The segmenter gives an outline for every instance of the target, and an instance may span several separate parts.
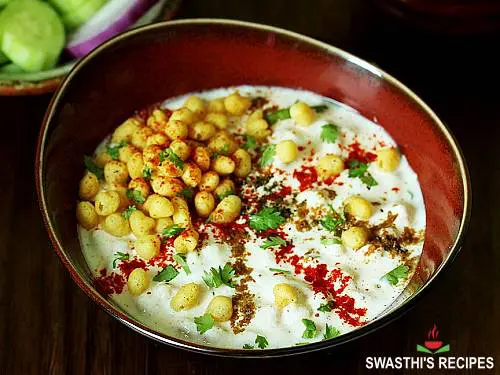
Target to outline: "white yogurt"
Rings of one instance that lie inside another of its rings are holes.
[[[241,348],[245,345],[255,346],[256,335],[267,337],[268,348],[284,347],[323,340],[326,326],[334,327],[342,334],[357,328],[379,317],[402,291],[411,277],[422,250],[423,242],[406,246],[406,258],[411,266],[408,277],[392,285],[382,276],[403,263],[403,257],[383,250],[368,251],[369,245],[355,251],[335,242],[334,236],[320,225],[314,225],[307,231],[299,231],[292,222],[287,222],[280,228],[294,248],[282,259],[276,256],[276,248],[261,249],[264,239],[248,228],[249,239],[245,245],[246,255],[244,259],[253,280],[246,285],[255,305],[255,312],[242,332],[235,334],[229,322],[219,323],[202,335],[197,332],[194,318],[203,315],[213,295],[234,296],[236,290],[225,285],[212,290],[201,280],[205,271],[234,261],[231,255],[231,246],[211,239],[201,248],[187,255],[187,262],[191,270],[189,276],[181,270],[178,276],[170,282],[152,282],[149,290],[138,297],[130,296],[125,285],[122,293],[110,296],[121,308],[133,317],[156,330],[186,340],[218,347]],[[349,195],[359,195],[377,204],[369,223],[373,225],[383,222],[390,212],[397,215],[394,224],[400,232],[406,227],[423,232],[425,228],[425,209],[422,194],[417,177],[403,155],[398,169],[391,173],[383,173],[371,163],[368,170],[378,184],[369,189],[359,178],[349,177],[347,169],[330,185],[318,183],[299,193],[299,182],[292,174],[305,166],[315,166],[320,157],[332,153],[347,158],[351,144],[357,142],[363,150],[371,152],[384,147],[397,145],[382,127],[361,116],[351,108],[310,92],[274,87],[258,87],[242,86],[199,93],[202,98],[211,99],[228,95],[236,89],[243,95],[264,97],[270,101],[266,106],[288,107],[300,100],[312,105],[328,105],[328,110],[317,115],[316,121],[308,127],[297,126],[291,119],[279,121],[272,126],[273,133],[268,142],[276,144],[285,139],[294,140],[301,149],[298,159],[287,165],[274,158],[270,168],[273,177],[263,186],[257,188],[251,183],[244,185],[259,197],[274,184],[291,188],[295,201],[290,207],[292,220],[297,218],[297,206],[304,204],[310,215],[325,215],[331,206],[338,212],[342,211],[342,203]],[[102,269],[121,274],[119,269],[113,269],[112,263],[117,251],[129,253],[131,259],[136,255],[127,242],[135,237],[116,238],[99,229],[90,231],[78,227],[83,252],[90,268],[98,278]],[[313,289],[303,272],[297,272],[290,259],[295,255],[300,258],[301,268],[316,268],[320,264],[326,264],[329,276],[336,272],[340,278],[331,285],[336,292],[334,309],[330,312],[318,311],[319,306],[328,302],[324,294]],[[202,295],[199,305],[189,310],[175,313],[170,306],[171,297],[186,282],[196,282],[202,286]],[[300,301],[279,310],[274,306],[273,285],[284,282],[292,285],[299,291]],[[322,126],[331,122],[340,128],[341,135],[335,144],[325,143],[320,138]],[[305,329],[302,319],[313,320],[318,332],[313,339],[301,338]],[[163,106],[170,109],[180,108],[187,96],[166,100]],[[240,121],[233,120],[231,130],[240,134],[244,133],[245,115]],[[152,277],[162,268],[150,266],[147,273]],[[336,194],[334,199],[327,198],[324,190],[333,190]],[[269,268],[290,271],[286,274],[277,273]],[[284,205],[292,198],[286,197]]]

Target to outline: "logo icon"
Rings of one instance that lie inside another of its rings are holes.
[[[436,324],[434,324],[432,329],[428,331],[427,338],[423,346],[418,344],[416,346],[416,351],[431,354],[436,354],[448,352],[450,351],[450,344],[443,345],[443,342],[439,340],[439,332],[437,329]]]

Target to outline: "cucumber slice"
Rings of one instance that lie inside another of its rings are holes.
[[[106,1],[98,0],[49,0],[49,3],[55,7],[59,11],[63,14],[69,14],[74,12],[77,13],[81,7],[85,7],[87,3],[93,3],[100,4],[99,7]],[[0,0],[1,2],[6,0]]]
[[[21,73],[25,71],[20,67],[17,65],[11,63],[0,67],[0,72],[3,73]]]
[[[65,32],[64,27],[57,13],[46,3],[36,0],[16,0],[8,5],[0,15],[0,49],[12,62],[28,72],[35,72],[51,68],[55,66],[65,43]]]
[[[106,2],[106,0],[87,0],[82,4],[78,7],[66,12],[62,12],[63,20],[64,24],[70,29],[74,29],[81,25],[97,12]]]
[[[3,65],[9,62],[10,61],[8,57],[2,52],[0,50],[0,65]]]

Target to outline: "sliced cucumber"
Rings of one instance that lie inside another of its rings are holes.
[[[83,7],[87,7],[86,3],[87,4],[95,4],[95,6],[99,8],[108,0],[52,0],[48,0],[52,5],[63,14],[78,13],[79,9]]]
[[[0,65],[3,65],[9,62],[10,61],[8,57],[2,52],[0,50]]]
[[[81,25],[97,12],[108,0],[73,0],[69,1],[59,0],[52,0],[52,3],[59,9],[62,14],[63,20],[65,24],[68,28],[73,29]]]
[[[10,63],[11,64],[7,64],[1,67],[0,68],[0,72],[3,73],[21,73],[25,71],[20,67],[17,65]]]
[[[52,7],[46,3],[36,0],[16,0],[8,5],[0,15],[0,49],[12,62],[27,71],[34,72],[49,69],[55,66],[65,43],[65,32],[64,27],[58,15]]]

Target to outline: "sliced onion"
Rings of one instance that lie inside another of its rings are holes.
[[[126,30],[141,18],[141,16],[156,4],[159,0],[110,0],[94,15],[83,25],[70,36],[66,49],[74,56],[79,58],[85,55],[100,44],[114,36]]]

